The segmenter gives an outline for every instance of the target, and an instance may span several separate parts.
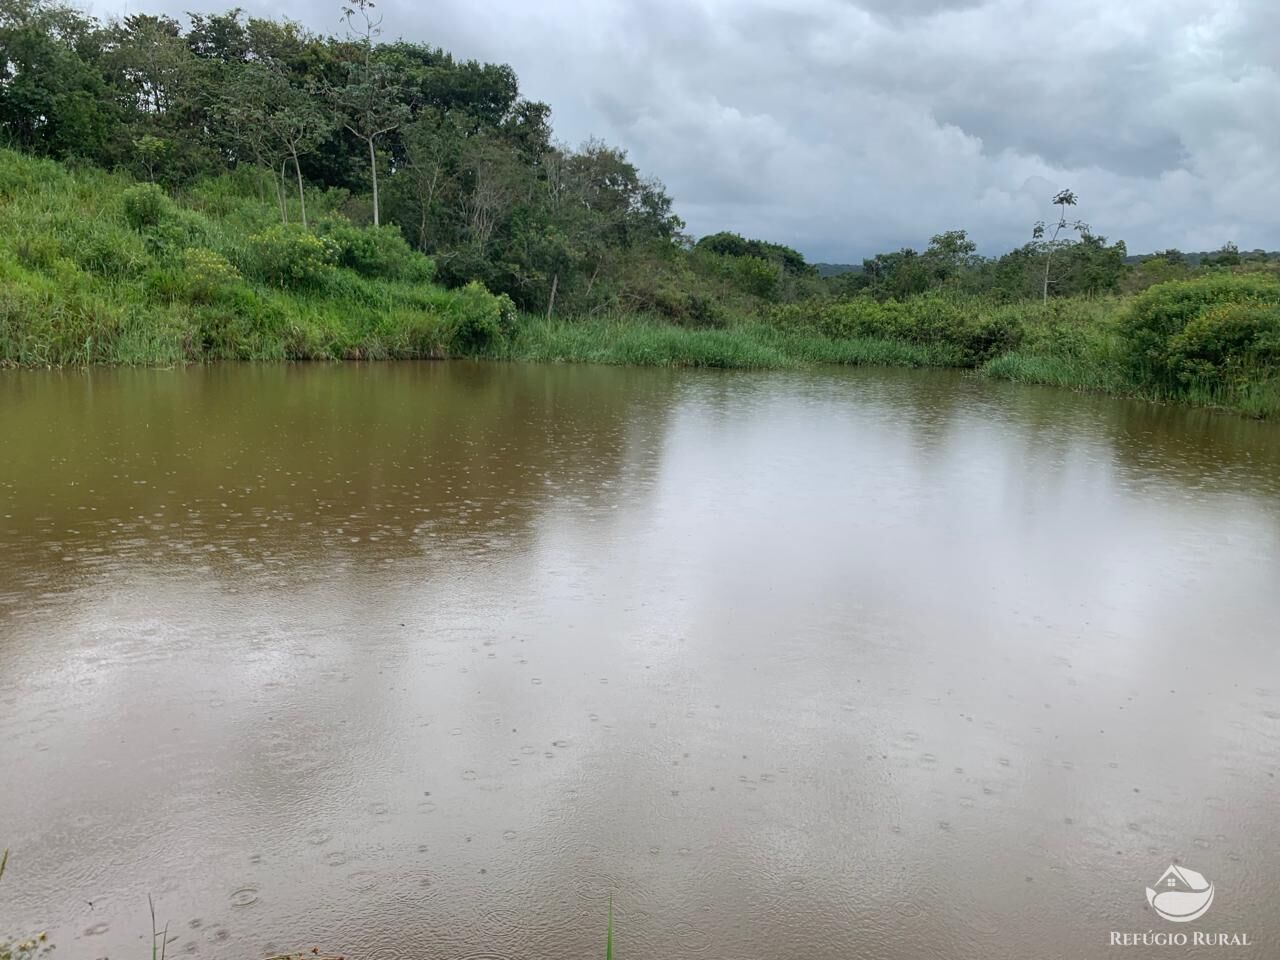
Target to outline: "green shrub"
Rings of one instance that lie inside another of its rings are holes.
[[[186,293],[186,277],[181,267],[167,264],[149,269],[142,278],[142,286],[148,303],[161,304],[184,300]]]
[[[900,301],[891,299],[879,301],[864,295],[841,300],[808,301],[777,308],[770,314],[770,322],[776,328],[788,331],[809,331],[834,340],[888,340],[946,349],[963,365],[976,366],[995,356],[1018,347],[1026,336],[1026,324],[1020,310],[992,306],[977,299],[952,294],[928,293]]]
[[[473,281],[458,291],[449,309],[448,318],[448,346],[452,352],[475,353],[492,349],[504,340],[502,308],[498,298],[488,292],[480,283]]]
[[[182,257],[182,274],[186,299],[194,303],[212,303],[225,290],[240,279],[240,275],[224,256],[206,248],[192,248],[184,251]]]
[[[519,314],[515,303],[510,296],[504,293],[496,295],[499,314],[499,325],[503,338],[509,340],[516,335],[519,319]]]
[[[189,247],[209,245],[211,232],[209,223],[203,216],[192,211],[175,208],[155,227],[145,231],[143,237],[149,252],[160,257],[180,257],[183,250]]]
[[[906,332],[908,339],[920,343],[951,343],[962,346],[968,339],[970,323],[978,308],[978,304],[971,302],[962,302],[942,294],[928,293],[907,299],[902,305],[905,309],[907,321]]]
[[[434,275],[434,264],[429,258],[414,250],[402,237],[398,226],[387,226],[360,228],[341,221],[328,221],[321,225],[322,235],[335,245],[337,264],[367,277],[384,278],[420,283],[430,283]]]
[[[248,244],[240,253],[244,261],[240,266],[245,273],[273,286],[292,289],[319,286],[331,272],[337,257],[337,247],[332,241],[310,233],[297,226],[276,225],[249,237]]]
[[[1280,283],[1266,274],[1239,274],[1217,273],[1191,280],[1167,282],[1153,286],[1137,296],[1120,326],[1132,375],[1139,381],[1149,385],[1176,389],[1184,380],[1186,358],[1175,341],[1190,323],[1207,311],[1228,304],[1247,304],[1266,305],[1280,303]],[[1239,325],[1239,314],[1233,314],[1232,324]],[[1198,343],[1208,331],[1195,335]]]
[[[127,223],[134,229],[140,232],[160,225],[163,220],[174,211],[173,203],[158,185],[151,183],[143,183],[127,189],[122,193],[123,212]]]
[[[735,277],[737,285],[745,292],[764,299],[772,299],[777,295],[781,277],[781,268],[766,260],[756,257],[743,257],[738,259],[735,265]]]
[[[1273,302],[1220,303],[1202,310],[1168,341],[1167,355],[1171,370],[1181,384],[1187,385],[1198,382],[1236,385],[1254,378],[1262,371],[1269,371],[1272,377],[1280,368],[1280,300]]]
[[[721,327],[726,325],[727,319],[714,298],[698,291],[686,289],[671,283],[661,283],[652,292],[652,301],[647,306],[679,325],[698,328]]]
[[[780,284],[782,271],[779,266],[765,259],[755,256],[721,257],[726,262],[728,277],[737,288],[745,293],[767,300],[772,300],[777,296]]]
[[[1026,331],[1022,320],[1011,311],[995,311],[988,313],[982,313],[965,325],[957,343],[968,362],[978,366],[992,358],[1018,348],[1023,341]]]

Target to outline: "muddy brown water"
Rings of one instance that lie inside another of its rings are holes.
[[[1223,416],[933,373],[867,370],[753,374],[451,363],[0,374],[0,845],[13,849],[0,889],[0,933],[48,929],[62,958],[149,956],[148,893],[179,957],[250,958],[316,945],[357,958],[600,958],[611,896],[619,958],[998,958],[1186,955],[1190,947],[1110,947],[1110,933],[1245,933],[1252,946],[1203,949],[1212,956],[1280,956],[1280,427]],[[1188,925],[1158,918],[1144,892],[1175,861],[1215,883],[1210,912]]]

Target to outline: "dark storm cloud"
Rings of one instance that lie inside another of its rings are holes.
[[[792,243],[816,259],[855,259],[881,249],[923,244],[939,230],[965,227],[987,252],[1023,243],[1056,189],[1069,186],[1081,196],[1080,214],[1108,237],[1125,239],[1135,252],[1171,246],[1200,250],[1232,239],[1244,247],[1280,247],[1280,62],[1280,5],[1271,0],[1157,0],[1044,2],[1040,0],[553,0],[544,3],[383,0],[386,34],[445,46],[460,56],[512,63],[527,95],[551,103],[558,137],[574,143],[594,134],[628,149],[641,169],[666,181],[693,233],[730,229]],[[252,13],[290,16],[321,32],[338,32],[339,9],[295,2],[249,3]],[[174,13],[191,6],[190,0],[159,0]],[[131,0],[131,9],[155,9]]]

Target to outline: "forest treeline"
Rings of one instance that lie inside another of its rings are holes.
[[[243,165],[259,167],[285,221],[306,225],[308,198],[359,223],[395,225],[409,244],[435,259],[437,279],[452,287],[477,280],[528,311],[582,314],[615,311],[650,313],[689,325],[719,325],[769,304],[863,292],[880,299],[900,299],[942,287],[1010,302],[1042,292],[1041,266],[1056,244],[1042,237],[998,258],[983,258],[962,229],[941,233],[921,252],[905,249],[868,258],[859,270],[824,279],[795,249],[726,232],[691,240],[663,184],[638,172],[624,151],[596,140],[571,148],[553,140],[549,105],[523,97],[511,66],[458,59],[434,46],[383,38],[379,12],[369,2],[347,9],[337,36],[320,36],[291,21],[249,17],[239,10],[190,16],[185,20],[138,13],[105,23],[67,5],[47,0],[0,0],[0,134],[11,148],[56,159],[85,162],[178,189]],[[1125,246],[1084,229],[1068,243],[1061,239],[1047,293],[1056,297],[1109,294],[1181,273],[1170,261],[1130,268]]]

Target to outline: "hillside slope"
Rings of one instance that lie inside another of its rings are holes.
[[[78,169],[0,149],[0,364],[32,366],[77,363],[160,363],[225,359],[416,358],[482,350],[501,341],[515,320],[514,306],[475,284],[452,292],[432,283],[434,262],[408,247],[395,228],[357,228],[334,211],[341,195],[318,193],[309,200],[311,230],[282,222],[282,209],[264,177],[249,168],[199,183],[175,200],[157,186],[93,169]]]

